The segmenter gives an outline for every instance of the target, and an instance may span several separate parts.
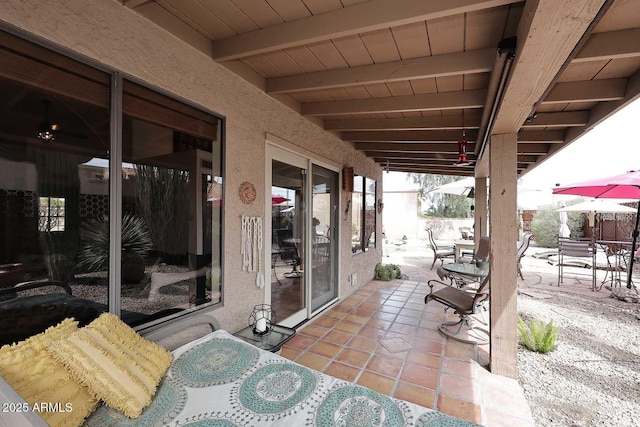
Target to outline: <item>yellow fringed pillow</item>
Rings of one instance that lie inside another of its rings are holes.
[[[57,361],[65,366],[75,380],[82,384],[96,397],[102,400],[109,406],[121,412],[129,418],[136,418],[151,401],[158,384],[168,369],[172,361],[172,354],[160,346],[142,337],[113,314],[104,313],[88,325],[54,344],[49,345],[47,349]]]
[[[14,390],[19,393],[40,416],[51,426],[69,427],[81,425],[84,419],[94,411],[100,402],[95,398],[81,385],[72,379],[65,367],[55,361],[46,350],[47,346],[77,331],[78,322],[72,319],[66,319],[57,325],[49,328],[45,331],[13,345],[6,345],[0,348],[0,374]]]

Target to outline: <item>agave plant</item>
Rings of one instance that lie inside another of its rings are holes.
[[[149,233],[143,220],[130,214],[124,214],[122,222],[121,234],[122,262],[122,283],[137,283],[144,278],[144,257],[153,247]],[[78,270],[88,272],[102,271],[108,269],[109,255],[109,224],[108,217],[102,216],[86,221],[81,227],[81,245],[78,255]]]

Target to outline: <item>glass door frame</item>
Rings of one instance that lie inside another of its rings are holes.
[[[312,217],[310,211],[312,205],[313,165],[317,165],[337,173],[339,183],[341,178],[339,166],[329,161],[322,161],[315,157],[306,156],[294,150],[282,146],[286,144],[274,144],[271,139],[280,139],[272,137],[266,141],[265,182],[265,195],[270,196],[272,189],[272,168],[273,160],[285,162],[305,170],[307,179],[305,181],[303,208],[304,212],[303,226],[305,235],[302,255],[303,263],[302,268],[304,272],[304,307],[298,312],[286,319],[277,319],[277,323],[284,326],[293,327],[311,318],[316,314],[340,299],[341,250],[339,241],[336,242],[336,281],[335,286],[337,291],[334,299],[312,311],[311,275],[312,267],[312,257],[306,255],[312,252],[312,239],[310,239],[312,227]],[[272,234],[271,215],[271,197],[265,198],[265,213],[269,217],[265,217],[263,245],[265,254],[271,253]],[[273,274],[270,263],[265,262],[265,304],[271,304],[271,278]],[[339,215],[336,222],[336,237],[341,235]],[[340,212],[340,188],[338,188],[339,193],[337,197],[338,207],[336,211]]]

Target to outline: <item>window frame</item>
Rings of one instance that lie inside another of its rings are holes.
[[[65,203],[66,201],[64,197],[60,197],[40,196],[38,204],[38,223],[40,232],[50,232],[65,231]],[[61,201],[61,204],[57,204],[55,208],[55,214],[52,214],[52,200]],[[46,201],[46,206],[43,206],[43,201]],[[54,224],[52,226],[52,218]]]
[[[352,194],[351,201],[353,210],[352,215],[352,231],[354,226],[354,219],[358,219],[360,226],[357,242],[353,240],[355,236],[352,232],[352,255],[364,253],[373,250],[377,248],[377,237],[376,239],[377,224],[376,201],[378,184],[376,180],[363,175],[356,175],[354,177],[354,190]],[[362,203],[357,208],[353,202],[353,193],[357,193],[361,195]],[[373,224],[367,225],[367,219],[372,220]],[[372,205],[368,206],[367,201],[372,199]],[[368,189],[369,185],[373,187],[373,192]],[[370,230],[369,239],[367,239],[367,231]],[[359,187],[363,191],[356,191]]]
[[[203,115],[207,115],[218,120],[220,144],[220,175],[222,179],[222,194],[226,194],[226,117],[204,106],[110,66],[91,58],[15,27],[0,22],[0,33],[16,39],[18,45],[34,46],[35,51],[31,51],[31,56],[42,53],[47,56],[58,56],[63,63],[69,65],[65,70],[72,71],[74,62],[80,67],[89,68],[108,75],[110,90],[109,106],[110,120],[110,130],[109,147],[110,153],[109,172],[111,177],[109,181],[109,201],[110,235],[108,297],[109,311],[119,316],[121,305],[120,299],[121,285],[120,263],[121,259],[121,230],[123,202],[122,197],[122,157],[123,81],[125,79],[156,93],[168,97],[177,104],[184,104],[185,107],[197,110]],[[137,326],[136,330],[146,329],[179,317],[187,316],[196,312],[224,306],[224,275],[225,253],[223,243],[225,239],[224,215],[222,213],[219,225],[219,245],[221,277],[220,299],[216,302],[203,304],[173,315],[168,316]],[[220,211],[224,213],[224,197]],[[59,197],[44,196],[42,198],[55,199]],[[40,217],[40,211],[36,214]]]

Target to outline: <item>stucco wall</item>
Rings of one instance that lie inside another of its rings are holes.
[[[264,302],[265,291],[255,287],[255,275],[241,272],[240,245],[240,214],[246,209],[235,195],[241,182],[249,181],[255,184],[263,201],[265,192],[265,134],[270,133],[296,146],[302,154],[317,153],[343,166],[353,166],[355,173],[368,176],[379,181],[379,198],[382,194],[381,169],[366,157],[220,65],[212,61],[208,55],[191,47],[114,0],[4,0],[0,13],[0,20],[113,68],[226,116],[226,170],[225,183],[227,194],[224,216],[224,243],[225,259],[224,306],[214,311],[223,328],[234,331],[244,326],[253,305]],[[381,245],[379,241],[377,250],[356,256],[351,255],[350,221],[341,212],[341,296],[349,294],[372,278],[374,266],[381,259]],[[358,272],[358,286],[352,287],[347,283],[347,274]],[[264,216],[264,203],[256,204],[255,211]],[[345,207],[348,194],[341,192],[341,206]],[[381,221],[378,221],[377,237],[381,235]]]

